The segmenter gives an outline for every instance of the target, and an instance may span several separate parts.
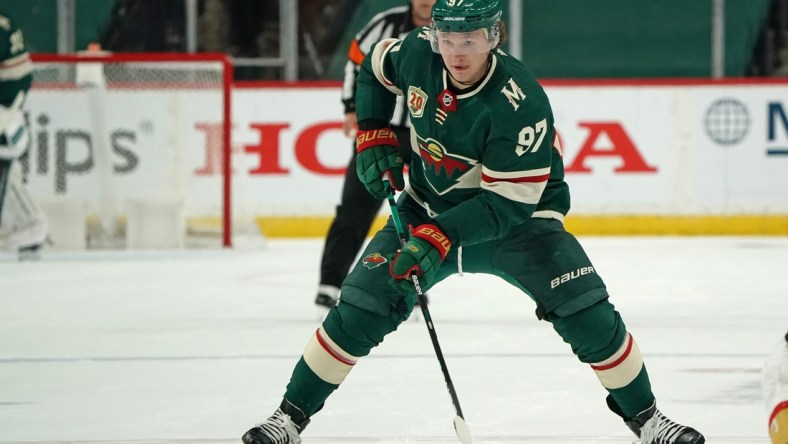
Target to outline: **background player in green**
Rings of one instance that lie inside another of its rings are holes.
[[[369,192],[379,198],[387,196],[387,182],[403,189],[402,158],[397,154],[395,133],[388,127],[396,95],[404,95],[409,110],[414,143],[409,185],[396,204],[403,222],[412,226],[410,239],[401,249],[393,221],[375,235],[342,286],[342,300],[331,310],[306,347],[294,370],[281,404],[270,418],[248,431],[242,439],[246,444],[300,443],[300,433],[361,357],[365,356],[411,314],[416,292],[408,276],[415,270],[425,291],[448,276],[463,272],[494,274],[515,285],[534,300],[538,317],[549,322],[578,358],[590,366],[608,393],[607,404],[645,444],[700,444],[706,441],[699,432],[668,419],[657,408],[642,355],[622,319],[609,300],[605,285],[576,239],[562,226],[570,200],[548,97],[526,66],[498,49],[503,39],[499,0],[438,0],[433,9],[431,27],[414,30],[404,40],[386,39],[377,44],[365,60],[357,80],[356,108],[359,124],[357,173]]]
[[[6,15],[0,15],[0,232],[7,250],[18,253],[20,259],[37,258],[40,249],[47,237],[48,226],[43,213],[27,191],[23,181],[21,166],[18,161],[27,151],[31,142],[28,124],[24,111],[26,95],[31,86],[33,66],[26,48],[22,32]]]

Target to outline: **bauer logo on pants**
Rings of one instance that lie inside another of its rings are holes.
[[[379,253],[377,252],[368,255],[362,259],[363,264],[366,268],[371,269],[375,268],[387,262],[387,259]]]
[[[551,289],[553,289],[564,283],[577,278],[584,275],[594,273],[596,272],[592,266],[588,266],[586,267],[578,268],[577,270],[564,274],[551,280]]]

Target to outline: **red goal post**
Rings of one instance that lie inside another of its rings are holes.
[[[221,244],[225,247],[232,246],[231,157],[231,91],[233,80],[232,63],[227,55],[219,53],[115,53],[99,51],[76,54],[31,54],[34,65],[33,93],[43,91],[39,96],[53,91],[72,92],[88,86],[92,92],[85,101],[80,97],[72,111],[89,120],[93,133],[93,143],[107,138],[100,136],[117,127],[125,116],[143,116],[150,130],[163,132],[158,137],[161,142],[157,149],[166,150],[174,143],[191,144],[190,149],[180,148],[170,169],[185,168],[198,149],[193,146],[201,142],[206,163],[212,165],[212,174],[220,174],[220,202],[218,206],[221,228]],[[111,189],[99,204],[100,219],[103,211],[110,226],[118,214],[111,214],[124,190],[119,190],[114,197],[118,171],[117,162],[113,162],[119,151],[115,145],[104,150],[93,145],[96,175],[105,175],[99,182],[101,189]],[[201,196],[212,192],[205,192],[187,179],[161,178],[163,193],[176,194],[190,193],[196,198],[186,198],[190,202],[200,200]],[[52,94],[48,100],[29,106],[34,116],[39,110],[51,113],[52,99]],[[143,172],[135,179],[141,183],[128,188],[144,187],[155,182],[148,173]],[[204,129],[204,134],[195,129],[196,124],[210,120],[212,130]],[[71,116],[62,103],[60,108],[64,122]],[[214,158],[210,158],[208,138],[212,138]],[[58,188],[53,192],[64,194],[71,191]],[[158,190],[154,184],[148,194],[155,195]],[[53,101],[69,101],[64,96]],[[220,158],[215,158],[215,151],[221,152]],[[199,137],[207,140],[203,142],[194,141]],[[173,128],[158,128],[167,124]],[[161,110],[154,109],[160,103]]]

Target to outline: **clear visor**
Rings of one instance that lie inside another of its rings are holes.
[[[439,31],[434,26],[430,28],[430,40],[433,51],[441,54],[450,55],[476,54],[489,52],[497,46],[498,42],[498,37],[497,26],[493,27],[492,32],[485,28],[479,29],[469,32],[453,32]]]

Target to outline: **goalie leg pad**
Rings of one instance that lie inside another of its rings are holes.
[[[43,213],[40,208],[31,197],[23,182],[21,167],[17,162],[0,161],[6,164],[7,176],[4,186],[0,185],[0,190],[4,190],[4,195],[0,200],[0,231],[5,235],[6,247],[9,251],[18,251],[19,249],[42,244],[46,239],[48,232],[48,225]]]
[[[28,150],[31,143],[30,131],[25,114],[21,107],[21,104],[17,105],[15,100],[15,104],[10,108],[0,106],[0,160],[14,160],[19,158]]]
[[[2,230],[3,222],[3,211],[6,193],[10,176],[10,170],[12,162],[10,160],[6,160],[0,159],[0,234],[3,234]]]

